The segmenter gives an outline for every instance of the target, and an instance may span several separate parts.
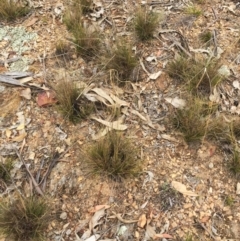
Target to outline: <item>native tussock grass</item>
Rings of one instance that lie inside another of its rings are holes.
[[[109,177],[116,180],[129,177],[134,176],[139,173],[142,169],[141,161],[139,155],[139,151],[131,141],[121,133],[115,131],[111,131],[111,132],[90,147],[88,148],[86,162],[88,168],[90,173],[99,175]]]
[[[17,2],[13,0],[1,0],[0,3],[0,20],[13,21],[20,17],[26,16],[30,11],[30,8],[24,5],[23,1],[17,1]]]
[[[132,49],[132,45],[126,43],[122,40],[118,41],[116,45],[111,49],[110,53],[107,53],[104,60],[106,67],[107,70],[114,70],[116,74],[116,80],[118,85],[120,86],[124,86],[126,82],[131,81],[131,76],[133,73],[134,68],[138,65],[138,61]]]
[[[11,202],[5,202],[2,200],[0,204],[0,233],[17,241],[32,241],[34,240],[39,241],[44,239],[44,232],[48,225],[50,218],[50,210],[45,200],[36,197],[32,197],[24,198],[20,197],[18,200]]]
[[[66,25],[68,30],[72,33],[73,37],[73,41],[76,47],[77,53],[83,58],[89,61],[92,57],[97,56],[99,51],[102,40],[102,36],[99,31],[94,25],[86,26],[83,23],[83,11],[86,11],[81,4],[82,1],[76,0],[75,0],[72,5],[69,6],[64,16],[64,22]],[[83,6],[87,7],[86,5]]]
[[[211,59],[204,59],[204,58],[196,60],[197,59],[182,57],[184,56],[180,56],[168,64],[166,70],[170,76],[186,86],[188,91],[194,94],[200,95],[205,95],[211,93],[213,87],[217,86],[224,78],[217,72],[220,66],[215,60]]]
[[[147,10],[146,8],[140,8],[136,13],[133,25],[134,31],[137,37],[140,41],[146,41],[153,38],[154,34],[154,33],[159,25],[160,25],[160,22],[163,18],[163,14],[162,14]]]
[[[83,91],[83,89],[77,87],[75,83],[71,81],[66,79],[63,79],[59,81],[59,82],[54,88],[54,89],[56,93],[56,97],[59,103],[58,109],[62,114],[65,118],[69,119],[71,122],[76,123],[81,121],[82,120],[87,118],[95,109],[93,103],[89,101],[82,95]]]

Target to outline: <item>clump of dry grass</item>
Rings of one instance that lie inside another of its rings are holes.
[[[211,31],[206,31],[202,33],[201,33],[199,37],[200,37],[201,42],[205,44],[209,44],[211,41],[213,37],[213,35]]]
[[[189,6],[185,9],[185,13],[193,16],[198,17],[201,15],[202,15],[202,10],[195,5],[191,5]]]
[[[69,7],[64,17],[64,22],[66,25],[68,29],[73,35],[74,40],[73,41],[75,44],[77,51],[79,55],[87,60],[91,59],[94,56],[98,55],[102,37],[100,33],[96,28],[92,26],[88,26],[87,28],[83,26],[82,17],[82,7],[80,3],[76,3],[80,1],[75,1],[73,5]]]
[[[188,106],[187,106],[183,109],[178,109],[175,111],[175,115],[173,116],[171,120],[175,129],[179,130],[182,133],[185,140],[188,143],[196,141],[200,141],[206,135],[207,131],[208,124],[210,116],[214,111],[207,101],[197,98],[190,97],[188,101]]]
[[[0,207],[0,233],[17,241],[24,241],[43,240],[44,236],[44,231],[47,227],[50,219],[50,210],[46,202],[39,198],[34,197],[25,198],[25,199],[21,198],[11,203],[6,203],[1,200]]]
[[[8,0],[1,0],[0,3],[0,20],[13,21],[20,17],[26,16],[30,11],[30,8],[24,5],[22,1]]]
[[[232,154],[232,157],[230,165],[230,169],[235,175],[239,175],[240,171],[240,156],[239,149],[238,151],[236,147],[235,147]]]
[[[138,156],[138,150],[132,142],[120,133],[113,131],[109,133],[105,137],[89,148],[88,153],[88,157],[86,158],[86,162],[91,174],[97,174],[109,177],[115,179],[113,180],[118,180],[124,178],[133,176],[137,174],[141,171],[141,161]]]
[[[194,94],[200,94],[204,95],[210,93],[213,87],[220,83],[224,78],[218,73],[219,65],[216,61],[212,60],[200,59],[198,60],[187,58],[181,56],[176,59],[170,62],[167,67],[166,70],[171,77],[178,80],[182,83],[186,84],[188,90]]]
[[[121,41],[121,42],[116,43],[118,44],[113,49],[110,54],[107,55],[107,61],[106,68],[111,70],[115,70],[117,74],[117,80],[119,85],[122,86],[127,82],[125,81],[129,81],[131,80],[131,76],[135,67],[137,66],[138,61],[132,50],[132,46]]]
[[[87,118],[94,110],[94,107],[93,103],[84,98],[82,94],[83,89],[79,89],[76,85],[76,84],[68,80],[64,79],[63,78],[54,88],[54,89],[56,93],[56,97],[59,103],[59,109],[60,111],[63,115],[65,117],[74,123],[75,123]]]
[[[80,3],[83,14],[87,14],[87,13],[91,12],[93,4],[93,1],[91,0],[76,0]]]
[[[6,158],[3,163],[0,163],[0,179],[1,179],[6,183],[7,183],[11,180],[10,173],[11,169],[12,171],[13,165],[14,156],[9,156],[7,157]]]
[[[73,33],[74,37],[74,42],[76,46],[77,52],[79,55],[87,60],[88,60],[95,56],[98,56],[99,51],[101,44],[101,35],[99,31],[97,29],[93,28],[84,28],[84,27],[80,25]]]
[[[69,52],[69,50],[70,46],[65,42],[61,40],[57,41],[57,42],[55,46],[55,54],[58,56],[63,56]]]
[[[140,41],[145,41],[150,39],[153,38],[154,33],[157,28],[159,25],[160,20],[164,17],[159,14],[145,9],[140,8],[136,13],[134,23],[134,30],[137,37]]]
[[[231,124],[227,123],[222,116],[217,116],[219,117],[211,118],[208,124],[207,137],[208,139],[217,141],[219,143],[222,145],[223,144],[232,144],[235,140],[235,138],[232,132],[231,128]]]

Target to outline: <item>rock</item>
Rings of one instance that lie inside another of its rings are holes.
[[[62,212],[60,216],[61,220],[62,218],[63,220],[67,218],[67,213],[66,212]]]

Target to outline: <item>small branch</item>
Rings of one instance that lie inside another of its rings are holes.
[[[112,212],[117,219],[123,223],[128,224],[135,223],[139,221],[137,220],[126,220],[122,218],[120,214],[116,214],[113,210]]]
[[[41,196],[45,196],[44,195],[41,189],[38,185],[36,181],[31,173],[28,168],[24,160],[21,156],[17,149],[15,150],[17,155],[19,159],[24,165],[28,174],[30,177],[35,188],[39,195],[40,194]]]

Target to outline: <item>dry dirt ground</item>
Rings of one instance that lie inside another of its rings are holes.
[[[46,232],[47,240],[81,240],[82,235],[97,233],[98,240],[151,240],[156,232],[159,236],[159,240],[195,240],[240,240],[240,197],[236,193],[238,178],[228,170],[229,157],[214,144],[203,141],[201,144],[186,145],[179,134],[172,129],[169,123],[169,117],[174,109],[173,105],[167,102],[166,98],[182,97],[182,90],[164,71],[167,62],[174,58],[174,54],[178,51],[177,44],[186,47],[186,41],[190,54],[201,54],[205,51],[216,51],[222,61],[231,71],[231,77],[220,87],[222,111],[238,116],[238,107],[232,108],[239,98],[239,89],[238,80],[240,71],[239,66],[239,33],[240,7],[236,1],[207,0],[198,4],[204,13],[197,17],[185,13],[184,8],[192,2],[185,0],[161,0],[157,1],[99,0],[93,12],[85,17],[86,23],[98,25],[104,35],[106,47],[111,46],[113,39],[122,36],[133,41],[136,51],[142,62],[139,66],[140,81],[116,91],[116,95],[130,104],[130,108],[125,112],[124,124],[129,128],[124,132],[142,149],[139,158],[144,159],[144,170],[137,178],[116,182],[104,178],[87,176],[83,170],[84,158],[82,151],[85,146],[94,142],[93,137],[104,127],[92,119],[74,125],[59,114],[55,106],[39,107],[36,101],[37,94],[45,91],[41,88],[56,84],[62,78],[68,78],[74,81],[92,81],[97,87],[115,89],[113,85],[107,84],[106,75],[94,60],[88,62],[76,57],[71,37],[62,21],[67,1],[43,0],[32,0],[34,11],[25,18],[11,24],[1,23],[0,28],[8,27],[24,27],[27,33],[36,33],[35,37],[23,43],[28,48],[22,52],[13,49],[8,32],[0,42],[0,59],[2,60],[0,68],[1,73],[16,70],[12,63],[7,64],[6,60],[17,56],[28,59],[27,68],[17,70],[34,72],[33,79],[27,83],[27,87],[0,84],[0,151],[2,162],[8,155],[15,155],[16,147],[36,178],[38,171],[42,176],[52,164],[51,172],[45,183],[41,183],[41,187],[49,201],[53,218]],[[136,42],[130,26],[136,8],[140,6],[141,2],[156,11],[164,12],[164,19],[159,26],[154,39],[145,43]],[[16,158],[14,171],[12,175],[15,185],[1,186],[1,199],[13,194],[16,186],[27,196],[36,191],[21,161]],[[207,49],[199,40],[199,34],[207,30],[216,32],[215,43]],[[56,56],[55,47],[59,39],[69,43],[70,52],[64,56]],[[183,183],[188,190],[197,195],[183,195],[171,187],[173,181]],[[100,215],[97,211],[97,221],[92,219],[94,212],[88,211],[98,205],[109,205]],[[30,84],[38,84],[37,88],[31,87],[31,98],[26,100],[26,91]],[[162,30],[176,30],[182,33],[183,39],[179,39],[179,35]],[[156,79],[147,76],[162,71]],[[60,158],[56,159],[56,153],[60,153]],[[89,226],[92,221],[95,227]],[[142,115],[136,115],[136,111]]]

